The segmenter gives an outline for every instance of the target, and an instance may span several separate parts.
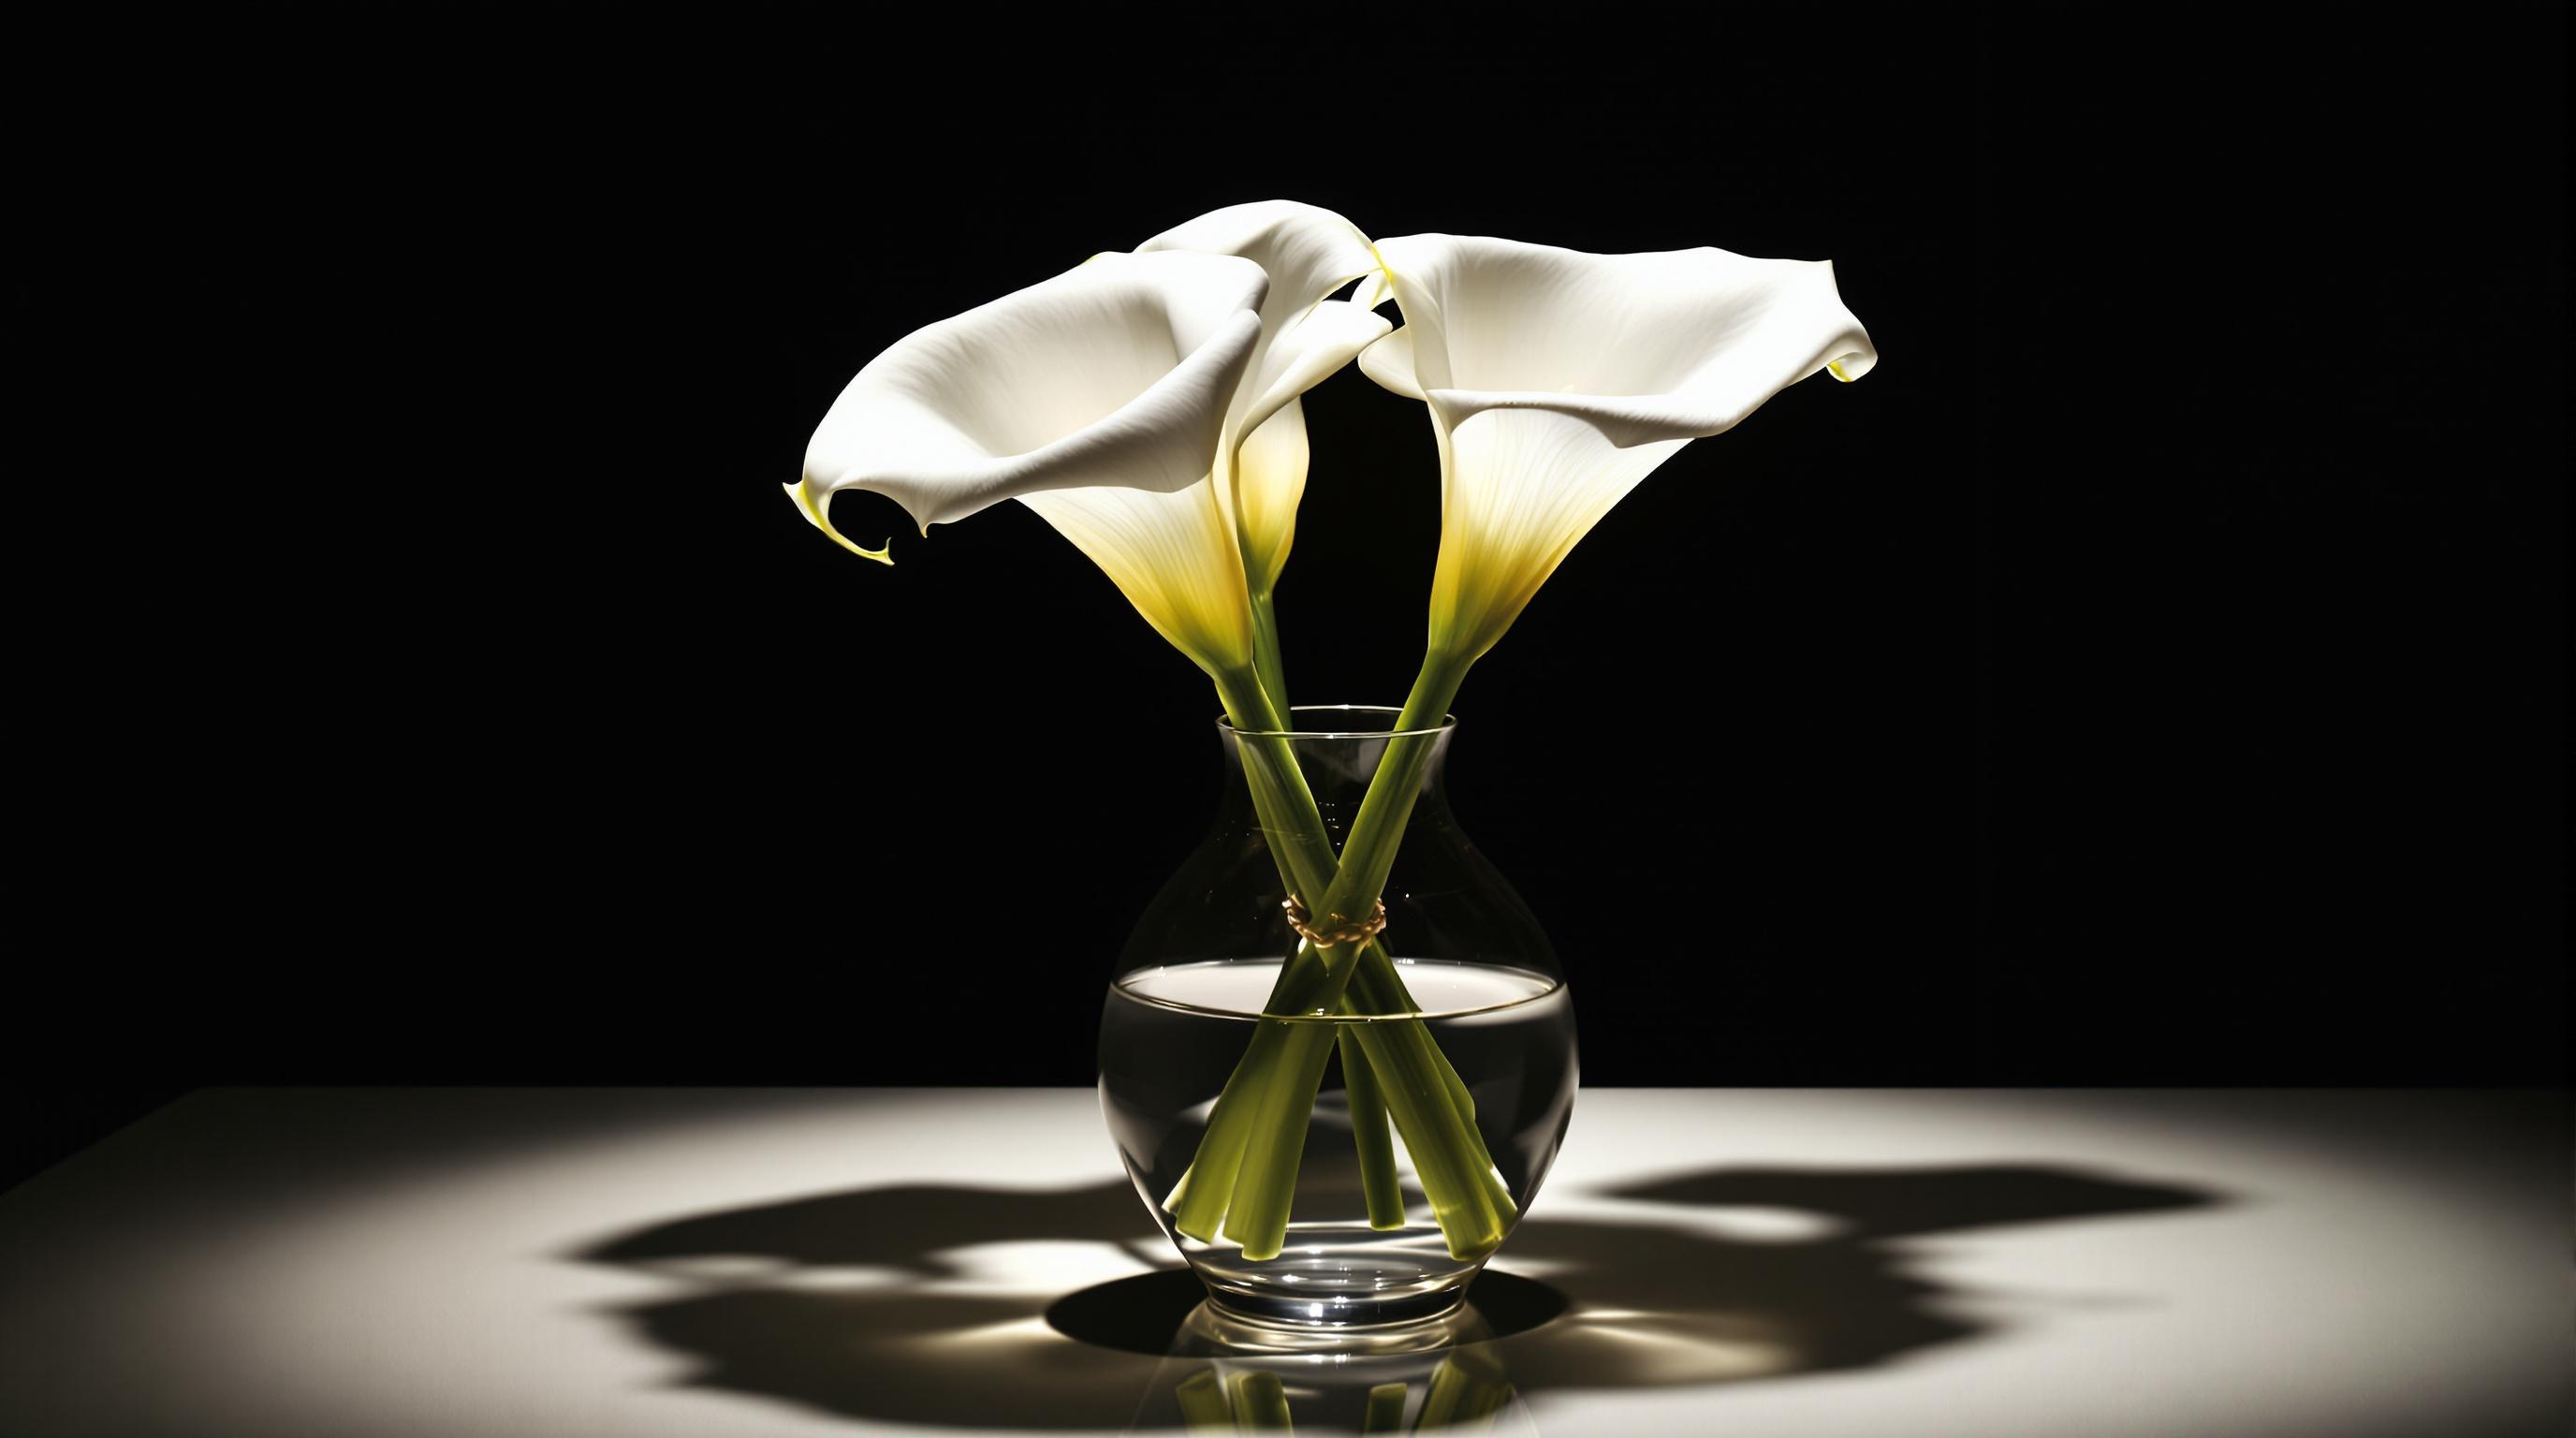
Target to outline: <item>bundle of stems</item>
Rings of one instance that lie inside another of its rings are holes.
[[[1192,1165],[1163,1201],[1179,1231],[1202,1242],[1237,1242],[1247,1260],[1274,1258],[1283,1248],[1306,1132],[1327,1061],[1337,1050],[1342,1059],[1370,1224],[1384,1231],[1403,1227],[1404,1209],[1388,1126],[1401,1136],[1451,1255],[1464,1261],[1492,1252],[1519,1211],[1474,1124],[1473,1100],[1423,1021],[1383,942],[1374,936],[1347,942],[1302,941],[1282,970],[1244,1053],[1216,1102]],[[1257,669],[1219,682],[1262,833],[1287,889],[1326,924],[1373,911],[1388,880],[1436,736],[1467,667],[1434,650],[1414,684],[1347,837],[1337,853],[1287,737],[1274,627],[1266,621]]]

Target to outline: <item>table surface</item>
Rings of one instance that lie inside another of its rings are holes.
[[[1495,1433],[2301,1438],[2569,1432],[2569,1117],[2560,1093],[1598,1090],[1583,1093],[1560,1165],[1478,1293],[1489,1321],[1455,1352],[1353,1364],[1215,1354],[1177,1334],[1197,1294],[1119,1169],[1089,1090],[312,1090],[201,1091],[0,1198],[0,1430],[11,1434],[731,1437],[900,1431],[1007,1434],[1165,1431],[1231,1402],[1245,1431],[1265,1412],[1245,1376],[1272,1372],[1299,1432],[1335,1431],[1377,1382],[1405,1381],[1411,1422],[1441,1381],[1501,1403]]]

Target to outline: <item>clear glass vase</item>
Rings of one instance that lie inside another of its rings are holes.
[[[1445,767],[1455,725],[1399,734],[1391,708],[1297,708],[1292,732],[1240,733],[1220,723],[1226,785],[1216,824],[1140,918],[1106,997],[1100,1047],[1102,1105],[1115,1143],[1147,1207],[1229,1317],[1301,1328],[1351,1328],[1424,1322],[1447,1314],[1532,1200],[1565,1135],[1577,1082],[1574,1013],[1552,949],[1530,910],[1460,831],[1447,805]],[[1383,892],[1383,930],[1339,949],[1300,935],[1344,926],[1326,940],[1359,934],[1342,915],[1308,915],[1290,893],[1254,796],[1262,784],[1302,790],[1338,849],[1382,765],[1392,781],[1418,785]],[[1284,1001],[1283,969],[1351,957],[1337,1001],[1300,1007]]]

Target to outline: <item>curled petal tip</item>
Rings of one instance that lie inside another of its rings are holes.
[[[891,567],[893,563],[890,553],[890,545],[873,550],[864,547],[825,525],[825,533],[836,542],[856,555]]]
[[[830,524],[820,505],[816,502],[809,484],[801,480],[784,486],[791,498],[806,518],[832,540],[856,555],[891,567],[890,547],[870,550],[845,537]]]
[[[1869,346],[1864,335],[1856,346],[1845,350],[1827,361],[1825,368],[1836,380],[1847,383],[1855,382],[1874,371],[1878,357],[1875,349]]]

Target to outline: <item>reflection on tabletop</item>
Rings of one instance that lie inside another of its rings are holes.
[[[2228,1201],[2211,1189],[2125,1180],[2069,1166],[1988,1165],[1902,1169],[1717,1168],[1633,1184],[1607,1193],[1635,1216],[1530,1217],[1457,1314],[1379,1338],[1364,1352],[1319,1353],[1276,1330],[1239,1325],[1207,1309],[1194,1277],[1168,1268],[1105,1283],[1049,1282],[1048,1256],[1102,1244],[1149,1266],[1169,1263],[1123,1180],[1041,1191],[900,1184],[685,1216],[607,1237],[568,1256],[685,1281],[686,1292],[604,1310],[643,1341],[692,1360],[691,1386],[757,1395],[848,1418],[966,1427],[1121,1431],[1536,1432],[1526,1397],[1551,1390],[1703,1387],[1866,1368],[1996,1331],[2001,1320],[1964,1318],[1941,1302],[1949,1290],[1912,1270],[1906,1239],[1947,1231],[2206,1207]],[[1771,1232],[1726,1237],[1675,1221],[1677,1207],[1773,1214]],[[834,1278],[855,1268],[895,1273],[898,1281],[852,1284]],[[994,1244],[1015,1256],[1004,1272],[976,1260]]]
[[[1202,1303],[1185,1318],[1169,1355],[1146,1386],[1131,1431],[1143,1433],[1182,1427],[1194,1432],[1353,1432],[1369,1434],[1446,1431],[1533,1434],[1537,1431],[1510,1380],[1508,1363],[1490,1323],[1471,1308],[1362,1342],[1327,1337],[1310,1340],[1236,1323]]]

